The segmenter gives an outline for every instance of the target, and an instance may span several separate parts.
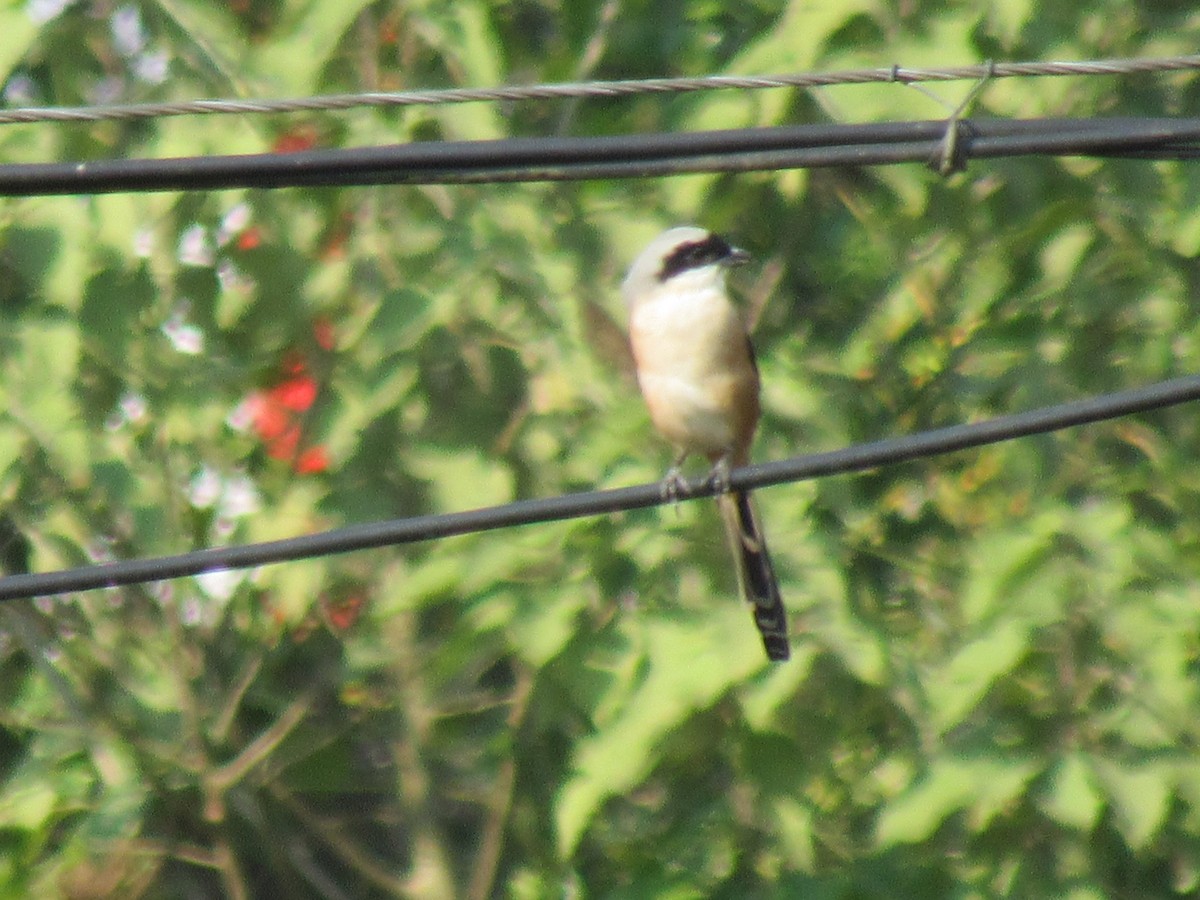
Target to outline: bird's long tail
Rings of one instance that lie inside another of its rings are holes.
[[[749,492],[736,491],[720,496],[723,515],[732,549],[737,561],[740,582],[745,600],[752,605],[755,622],[761,635],[768,657],[773,661],[787,660],[790,655],[787,619],[775,574]]]

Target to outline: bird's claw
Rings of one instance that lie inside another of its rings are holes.
[[[660,487],[661,495],[664,501],[675,503],[682,497],[687,496],[690,492],[687,482],[683,477],[678,466],[672,466],[665,475]]]
[[[710,486],[716,494],[724,494],[730,492],[730,465],[727,458],[721,458],[715,463],[706,480],[706,484]]]

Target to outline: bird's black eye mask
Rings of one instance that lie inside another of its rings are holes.
[[[685,271],[732,259],[737,255],[729,243],[719,235],[711,234],[702,240],[682,244],[665,257],[657,279],[663,283],[672,277]]]

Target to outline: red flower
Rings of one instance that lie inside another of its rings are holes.
[[[286,352],[281,363],[283,378],[274,385],[250,396],[245,405],[252,427],[264,444],[270,458],[288,461],[297,474],[313,474],[327,471],[330,465],[329,453],[323,445],[301,446],[303,431],[303,415],[313,407],[320,389],[318,382],[309,372],[309,359],[297,349]],[[314,340],[323,350],[331,350],[335,341],[333,326],[327,317],[318,317],[312,324]]]
[[[281,460],[289,460],[293,458],[296,452],[301,434],[301,427],[297,424],[293,423],[288,425],[284,432],[276,437],[267,441],[267,452],[270,457]]]
[[[282,382],[269,390],[270,398],[287,409],[299,412],[307,411],[313,404],[317,395],[318,387],[315,379],[307,375],[300,375]]]
[[[251,411],[253,419],[253,425],[260,437],[267,441],[275,440],[286,431],[290,423],[291,417],[287,410],[277,403],[273,402],[267,394],[257,393],[251,399]]]
[[[311,149],[317,144],[317,132],[314,126],[309,125],[295,127],[277,137],[271,150],[276,153],[292,153]]]
[[[257,248],[262,243],[262,235],[260,230],[255,227],[251,227],[241,233],[237,238],[236,245],[239,250],[245,251]]]
[[[293,469],[299,474],[312,474],[325,471],[329,468],[329,457],[324,447],[320,445],[315,445],[303,451],[293,463]]]
[[[354,625],[360,616],[365,605],[365,597],[360,594],[348,594],[334,601],[326,596],[322,597],[322,610],[329,625],[333,630],[344,631]]]

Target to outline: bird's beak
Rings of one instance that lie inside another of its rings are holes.
[[[730,252],[722,261],[726,266],[737,266],[747,263],[751,258],[751,254],[747,251],[743,249],[735,247],[731,247]]]

